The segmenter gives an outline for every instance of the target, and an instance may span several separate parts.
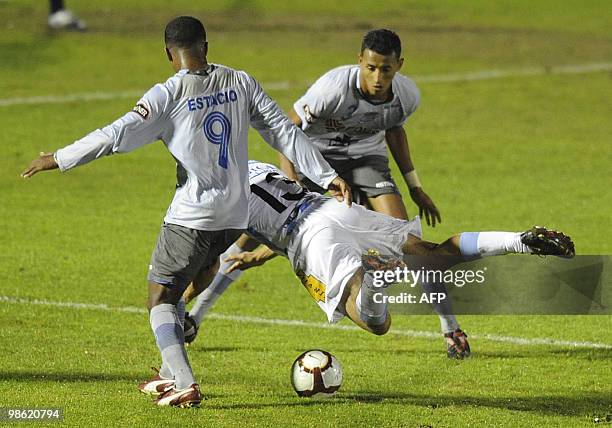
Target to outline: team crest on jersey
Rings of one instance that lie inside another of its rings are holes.
[[[313,276],[311,275],[305,275],[305,273],[301,271],[296,272],[296,273],[302,283],[314,300],[318,302],[325,302],[326,292],[326,285]]]
[[[144,119],[147,119],[150,113],[147,107],[142,103],[138,103],[137,105],[133,107],[133,111],[138,114]]]

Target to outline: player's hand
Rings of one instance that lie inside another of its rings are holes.
[[[441,223],[441,219],[439,211],[429,196],[425,193],[421,187],[415,187],[410,189],[410,193],[412,200],[416,203],[419,208],[419,215],[421,218],[425,217],[427,224],[436,227],[436,222]]]
[[[224,260],[227,262],[231,261],[235,262],[223,273],[228,274],[236,270],[246,270],[253,267],[259,266],[265,263],[266,259],[261,259],[256,252],[241,252],[243,253],[234,254],[229,256]]]
[[[345,201],[349,207],[352,205],[352,196],[350,187],[343,179],[338,176],[332,181],[328,187],[328,189],[333,197],[340,201]]]
[[[28,178],[41,171],[54,169],[59,168],[53,156],[53,153],[40,152],[39,158],[33,160],[27,169],[20,174],[24,178]]]

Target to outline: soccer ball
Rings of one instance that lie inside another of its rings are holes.
[[[294,362],[291,369],[291,378],[292,384],[297,394],[301,397],[326,396],[331,396],[340,388],[342,381],[342,367],[339,361],[332,355],[328,352],[321,350],[309,350],[298,356]]]

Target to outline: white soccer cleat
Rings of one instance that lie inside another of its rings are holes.
[[[185,408],[195,407],[199,407],[202,400],[202,396],[198,384],[194,383],[187,388],[179,390],[173,387],[165,391],[158,399],[154,401],[155,404],[161,406],[169,406]]]
[[[175,379],[164,379],[159,376],[159,370],[153,367],[151,368],[158,373],[151,379],[141,383],[137,386],[142,393],[153,396],[157,398],[162,395],[166,391],[174,387],[175,383]]]
[[[48,16],[48,25],[51,29],[56,30],[61,30],[84,31],[87,29],[85,22],[76,17],[71,11],[66,9],[62,9],[53,13]]]

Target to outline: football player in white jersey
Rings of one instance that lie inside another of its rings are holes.
[[[415,83],[407,77],[399,73],[403,63],[400,38],[393,31],[378,28],[365,34],[357,64],[338,67],[322,75],[293,106],[288,115],[296,125],[300,126],[332,166],[351,186],[355,201],[368,206],[376,211],[406,220],[408,216],[400,194],[390,174],[387,152],[388,147],[410,190],[411,197],[419,208],[420,216],[433,226],[441,220],[439,211],[428,195],[424,192],[411,159],[404,125],[409,117],[418,107],[420,100],[420,93]],[[281,169],[292,179],[302,179],[302,171],[281,155]],[[306,178],[302,182],[311,190],[321,192],[320,188]]]
[[[405,221],[368,210],[356,204],[348,207],[332,199],[307,191],[295,182],[287,179],[275,166],[254,161],[249,161],[250,186],[248,235],[264,245],[252,251],[237,253],[222,261],[219,274],[231,275],[236,271],[260,265],[279,254],[288,258],[299,279],[327,316],[329,322],[336,322],[345,316],[364,329],[375,334],[386,334],[390,325],[386,300],[373,297],[377,293],[385,293],[372,282],[375,270],[393,270],[404,262],[414,270],[415,256],[432,256],[441,263],[451,264],[480,257],[513,253],[552,255],[574,257],[574,246],[569,236],[537,226],[523,233],[503,232],[466,232],[452,237],[439,245],[421,240],[420,218]],[[461,331],[450,309],[450,301],[435,307],[441,316],[441,325],[447,324],[447,331],[443,330],[449,358],[465,358],[470,352],[467,336]],[[209,282],[203,278],[189,287],[186,294],[189,299],[205,289]],[[191,328],[196,330],[204,314],[200,313],[199,297],[191,312],[195,326],[185,326],[187,332]],[[193,341],[198,331],[191,331]]]
[[[293,125],[253,77],[244,72],[208,62],[206,34],[202,22],[192,17],[178,17],[167,24],[165,31],[166,54],[176,73],[164,83],[155,85],[138,102],[134,109],[112,123],[53,153],[43,154],[22,173],[22,177],[30,177],[40,171],[58,168],[64,171],[107,155],[129,151],[161,139],[176,161],[178,183],[173,200],[166,214],[149,267],[149,305],[151,326],[162,357],[162,366],[156,378],[138,385],[141,391],[157,396],[156,404],[186,407],[200,405],[201,394],[188,361],[183,338],[184,302],[180,299],[187,285],[198,275],[202,275],[213,267],[217,259],[247,226],[249,193],[247,136],[249,125],[257,129],[266,142],[299,165],[301,170],[322,187],[334,189],[338,198],[351,202],[350,189],[309,142],[301,130]]]

